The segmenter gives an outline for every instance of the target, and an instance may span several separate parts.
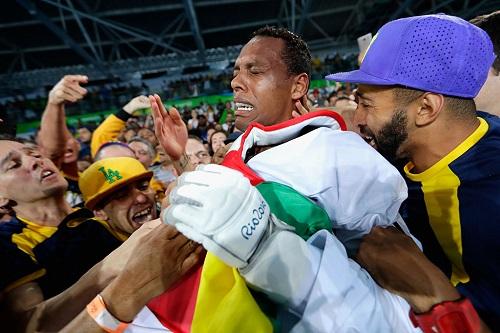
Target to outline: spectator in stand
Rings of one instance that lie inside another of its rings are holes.
[[[156,148],[158,158],[158,162],[154,166],[150,168],[154,173],[154,178],[162,184],[164,188],[167,188],[169,184],[176,180],[177,176],[178,176],[177,172],[174,167],[172,159],[166,154],[162,146],[158,145]]]
[[[208,124],[213,124],[215,121],[216,114],[214,109],[212,105],[209,105],[206,114]]]
[[[488,73],[488,76],[478,95],[474,99],[478,110],[487,112],[500,117],[500,105],[498,92],[500,92],[500,14],[500,10],[499,10],[489,14],[476,17],[470,21],[473,24],[486,31],[492,41],[496,58],[491,67]]]
[[[127,142],[132,138],[136,136],[137,136],[137,132],[138,128],[135,126],[127,125],[124,129],[122,134],[120,138],[119,136],[120,141]]]
[[[80,159],[85,159],[87,156],[90,157],[90,145],[92,134],[91,130],[87,127],[86,126],[82,126],[77,129],[77,138],[80,144],[79,160]]]
[[[128,145],[134,152],[136,157],[139,162],[143,164],[146,169],[152,166],[154,161],[156,157],[156,151],[149,141],[146,140],[141,137],[135,137],[128,141]]]
[[[210,163],[210,156],[207,150],[203,144],[200,138],[194,136],[190,136],[187,140],[186,149],[186,155],[193,166],[195,167],[201,164],[206,164]]]
[[[231,133],[234,131],[235,125],[233,117],[233,113],[229,112],[228,112],[226,116],[226,119],[224,124],[222,124],[222,129],[227,133]]]
[[[191,117],[188,121],[187,123],[188,131],[196,130],[198,126],[198,112],[194,109],[192,110],[191,111]]]
[[[149,128],[147,122],[145,123],[145,127],[139,129],[137,133],[138,136],[150,142],[150,143],[154,148],[158,143],[158,142],[154,133],[154,131]]]
[[[310,93],[308,97],[313,107],[323,107],[325,102],[320,93],[320,90],[317,88],[315,88],[312,93],[311,95]]]
[[[208,140],[207,135],[208,137],[208,124],[206,116],[202,114],[198,118],[198,126],[196,131],[190,133],[194,134],[200,138],[203,142],[207,142]]]
[[[148,101],[146,96],[138,96],[134,98],[116,113],[108,116],[105,121],[100,124],[93,133],[91,144],[91,153],[94,157],[99,148],[105,143],[117,140],[120,134],[125,128],[128,119],[130,119],[137,110],[143,109],[148,107]]]
[[[116,141],[110,141],[112,142],[107,142],[102,145],[97,151],[94,157],[94,161],[96,161],[107,158],[114,157],[127,157],[136,158],[135,153],[128,145],[128,144]]]
[[[225,145],[225,140],[227,139],[227,135],[225,131],[215,131],[211,136],[209,140],[208,149],[210,156],[213,156],[215,152],[216,152],[222,147]]]
[[[345,96],[338,97],[335,102],[334,107],[335,108],[347,108],[352,107],[356,108],[357,105],[355,101],[349,97]]]

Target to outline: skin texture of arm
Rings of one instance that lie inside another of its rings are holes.
[[[116,318],[123,322],[131,322],[148,301],[168,289],[198,263],[201,257],[202,247],[183,236],[174,228],[167,225],[160,225],[154,232],[148,235],[144,241],[148,243],[147,251],[136,253],[132,256],[121,274],[100,293],[109,312]],[[64,332],[103,332],[84,309],[79,315],[60,331]]]
[[[94,327],[96,332],[102,332],[86,312],[85,307],[97,294],[101,294],[109,311],[122,321],[129,322],[149,300],[170,287],[198,262],[203,248],[181,235],[177,230],[156,220],[146,224],[137,231],[123,244],[85,274],[72,286],[60,294],[46,301],[37,282],[30,282],[16,288],[2,296],[2,322],[9,332],[55,332],[64,328],[63,332],[93,332],[89,329]]]
[[[66,125],[66,121],[64,104],[68,102],[76,102],[82,99],[86,95],[87,90],[79,85],[89,82],[87,76],[81,75],[66,75],[56,84],[50,92],[47,104],[41,119],[41,126],[38,138],[38,142],[43,153],[53,161],[59,169],[63,171],[69,176],[74,177],[78,177],[77,159],[65,160],[65,155],[70,145],[73,152],[77,157],[79,147],[78,142],[73,138]]]

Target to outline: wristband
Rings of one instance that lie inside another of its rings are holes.
[[[100,327],[105,331],[109,333],[123,333],[129,324],[129,323],[122,322],[116,318],[107,310],[104,301],[99,293],[86,307],[88,314],[92,317],[99,327]]]
[[[472,304],[467,298],[462,298],[455,301],[446,301],[435,305],[427,312],[421,314],[417,314],[410,310],[410,318],[414,326],[421,328],[424,333],[475,333],[480,331],[480,322],[479,317]]]

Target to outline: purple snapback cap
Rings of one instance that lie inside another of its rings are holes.
[[[375,85],[398,85],[451,96],[470,98],[475,97],[486,80],[488,72],[495,58],[492,43],[486,32],[462,19],[457,17],[442,14],[417,16],[392,21],[384,25],[375,36],[366,53],[359,70],[337,73],[326,76],[327,80]]]

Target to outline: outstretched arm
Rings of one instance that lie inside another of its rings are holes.
[[[108,116],[96,129],[93,133],[91,143],[91,153],[93,158],[102,144],[103,144],[117,139],[122,130],[125,128],[127,120],[132,117],[135,111],[151,107],[148,98],[143,95],[135,97],[131,100],[120,110],[114,114]]]
[[[431,262],[425,256],[410,237],[392,227],[387,228],[375,227],[369,234],[365,236],[360,246],[356,259],[382,287],[404,298],[411,306],[415,313],[424,313],[428,311],[435,305],[447,301],[456,301],[462,297],[451,284],[446,276]],[[481,322],[481,328],[479,332],[490,332],[485,324]]]
[[[202,248],[183,236],[170,226],[160,225],[144,239],[145,245],[141,245],[142,251],[134,254],[120,275],[100,293],[108,312],[122,322],[131,322],[137,314],[151,298],[157,296],[168,289],[198,263]],[[78,316],[60,331],[69,333],[82,332],[88,333],[95,332],[102,332],[102,330],[84,309]]]
[[[59,169],[63,169],[64,160],[64,156],[66,152],[66,146],[69,140],[75,140],[69,131],[66,125],[66,120],[64,106],[66,102],[76,102],[82,99],[86,95],[87,90],[80,86],[88,81],[87,75],[66,75],[56,84],[50,92],[47,104],[41,119],[41,126],[38,139],[38,142],[44,154],[48,157],[57,165]],[[74,164],[74,168],[66,165],[64,169],[77,170],[76,165],[76,160],[67,163]]]
[[[109,311],[122,321],[131,321],[147,301],[167,289],[197,263],[202,249],[177,232],[174,228],[162,224],[158,220],[147,223],[118,248],[84,275],[72,286],[58,295],[45,301],[41,290],[36,282],[27,283],[3,295],[2,305],[3,325],[13,332],[51,332],[58,331],[65,327],[64,332],[86,332],[102,332],[84,308],[100,292]]]

